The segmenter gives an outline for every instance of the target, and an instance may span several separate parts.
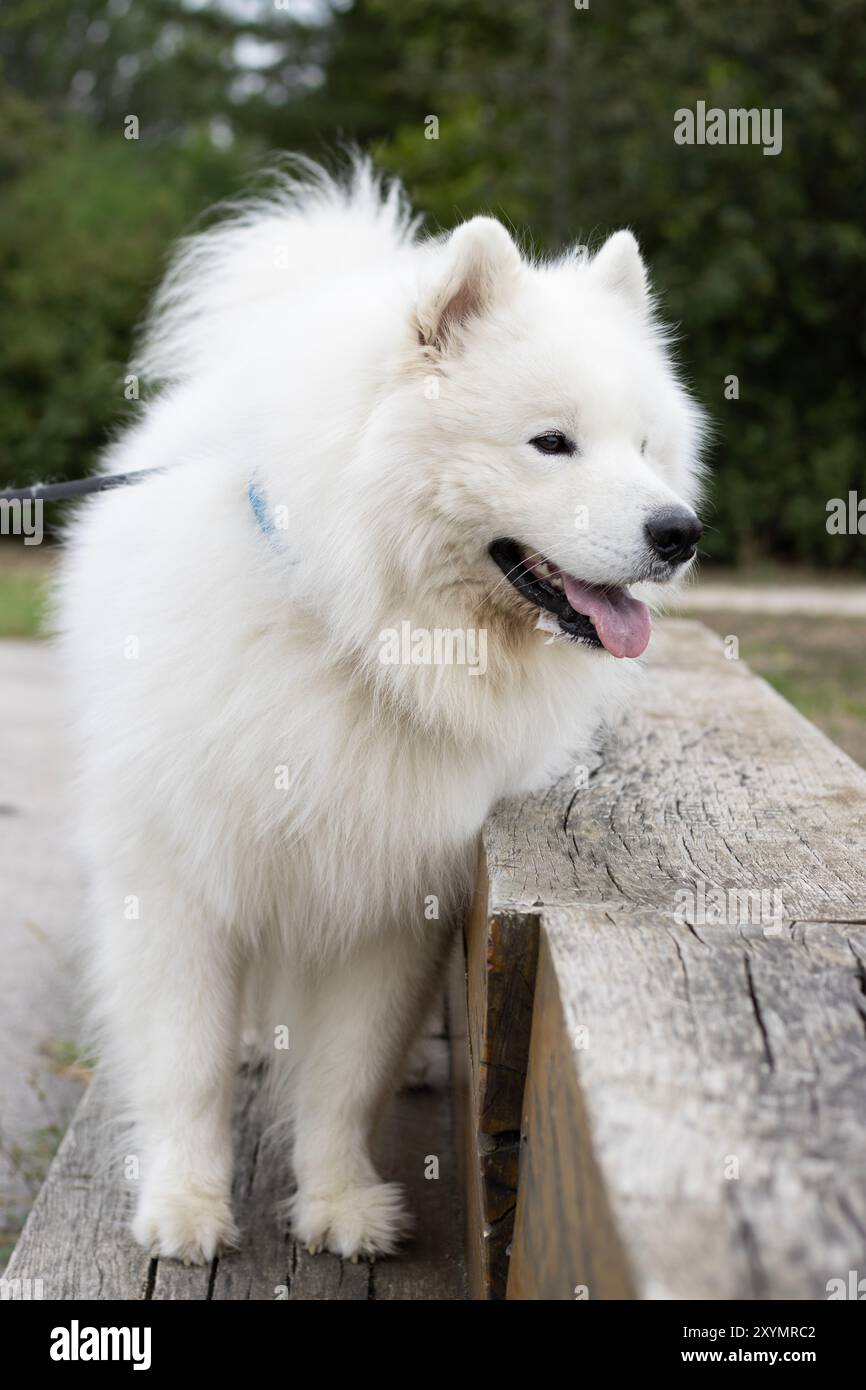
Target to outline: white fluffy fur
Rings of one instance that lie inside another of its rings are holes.
[[[302,1241],[348,1256],[392,1251],[405,1222],[399,1191],[378,1177],[368,1151],[374,1118],[404,1062],[471,884],[478,828],[498,798],[538,787],[582,758],[603,717],[620,708],[637,664],[546,636],[486,553],[494,537],[516,536],[590,582],[629,582],[647,573],[643,521],[655,506],[695,496],[699,415],[671,371],[634,237],[619,231],[594,258],[529,264],[497,221],[477,217],[447,237],[422,241],[397,189],[385,190],[361,163],[341,185],[311,167],[184,246],[158,299],[139,363],[145,384],[161,386],[106,461],[112,471],[165,465],[165,472],[87,502],[72,529],[61,587],[60,614],[81,753],[79,837],[93,883],[88,954],[106,1062],[135,1129],[143,1169],[134,1234],[156,1253],[197,1261],[236,1239],[230,1208],[230,1101],[242,1022],[253,1020],[270,1052],[282,1113],[293,1116],[294,1226]],[[415,628],[486,628],[489,669],[381,665],[379,633],[409,619]],[[257,527],[246,495],[250,479],[290,517],[279,548]],[[542,457],[526,441],[552,426],[574,434],[582,447],[575,457]],[[278,1026],[289,1026],[289,1051],[272,1047]],[[573,527],[576,505],[589,507],[588,530]],[[438,921],[424,915],[430,894],[441,902]]]

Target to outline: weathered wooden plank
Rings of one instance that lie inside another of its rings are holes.
[[[454,1096],[454,1115],[456,1144],[461,1174],[466,1226],[466,1256],[469,1295],[473,1300],[487,1298],[489,1294],[489,1251],[482,1214],[481,1177],[479,1163],[476,1095],[470,1055],[467,976],[464,943],[461,935],[452,954],[449,969],[449,1035]]]
[[[790,920],[844,920],[865,915],[864,772],[740,661],[726,660],[723,641],[698,623],[679,620],[659,624],[638,698],[597,757],[587,763],[588,786],[576,792],[572,779],[565,778],[543,794],[503,803],[487,822],[483,836],[493,912],[572,903],[617,904],[671,911],[678,888],[698,882],[738,889],[779,890],[783,915]]]
[[[243,1236],[241,1247],[203,1267],[186,1268],[174,1261],[152,1260],[134,1244],[128,1232],[132,1183],[124,1186],[109,1159],[110,1107],[102,1080],[97,1076],[74,1119],[14,1253],[7,1274],[10,1279],[42,1279],[45,1299],[253,1300],[284,1301],[336,1300],[461,1299],[467,1297],[461,1209],[444,1053],[448,1044],[439,1038],[438,1086],[398,1095],[380,1141],[383,1172],[405,1183],[417,1224],[412,1238],[393,1262],[347,1264],[332,1255],[309,1256],[276,1220],[276,1204],[291,1188],[284,1143],[267,1134],[269,1121],[259,1070],[244,1070],[239,1078],[234,1115],[236,1153],[235,1212]],[[438,1177],[426,1177],[432,1157],[438,1161]]]
[[[441,1077],[448,1075],[448,1042],[444,1037],[429,1041],[438,1054],[433,1077],[440,1083],[399,1095],[392,1104],[377,1145],[380,1170],[403,1184],[414,1223],[413,1236],[396,1259],[379,1261],[371,1269],[371,1297],[380,1300],[463,1300],[467,1295],[463,1205],[459,1164],[456,1152],[450,1089],[441,1084]]]
[[[765,1229],[755,1194],[776,1160],[794,1192],[793,1169],[809,1172],[813,1128],[805,1101],[838,1118],[847,1139],[818,1156],[835,1192],[812,1218],[812,1237],[829,1263],[850,1253],[861,1213],[864,1134],[862,1068],[863,1033],[850,997],[858,977],[859,923],[866,921],[866,774],[740,662],[726,659],[724,643],[698,623],[660,623],[638,701],[586,767],[540,795],[501,804],[483,829],[487,934],[467,947],[467,969],[489,951],[496,921],[509,921],[509,950],[518,957],[541,927],[546,961],[535,1012],[532,1079],[526,1095],[515,1257],[511,1262],[510,1297],[574,1297],[574,1286],[589,1283],[595,1297],[621,1296],[629,1286],[644,1298],[671,1287],[676,1261],[686,1296],[784,1296],[818,1277],[803,1264],[799,1283],[778,1273],[779,1250],[768,1241],[771,1276],[763,1275],[756,1231]],[[658,1161],[641,1197],[662,1215],[651,1234],[610,1182],[613,1156],[625,1155],[636,1173],[647,1168],[641,1107],[659,1094],[661,1115],[681,1116],[673,1138],[660,1131],[656,1142],[677,1144],[689,1164],[688,1138],[715,1114],[728,1138],[724,1154],[748,1158],[752,1178],[720,1181],[704,1150],[694,1160],[717,1205],[684,1200],[684,1177]],[[630,1050],[659,1059],[639,1076],[639,1100],[599,1071],[598,1090],[610,1128],[605,1151],[598,1153],[596,1094],[584,1090],[584,1070],[592,1065],[560,1029],[574,1025],[574,999],[585,1014],[618,1019]],[[591,973],[592,989],[578,994],[579,965],[562,972],[549,944],[558,922],[598,924],[601,910],[608,949]],[[702,1241],[720,1260],[715,1280],[705,1262],[700,1295],[683,1276]],[[701,927],[703,904],[713,910],[715,889],[724,892],[722,915],[744,923],[743,930]],[[693,1085],[684,1115],[673,1104],[700,1058],[705,1089]],[[655,1281],[648,1275],[652,1242],[664,1233],[671,1256],[655,1258]],[[724,1099],[728,1090],[761,1097],[761,1106],[739,1109]],[[830,1038],[845,1062],[829,1067],[825,1050]],[[508,1043],[518,1054],[528,1041],[512,1026]],[[473,1021],[470,986],[470,1037],[484,1039],[484,1022]],[[788,1134],[769,1125],[776,1112],[789,1116]],[[727,1221],[719,1229],[718,1190],[726,1194]],[[641,1019],[641,1030],[626,1028],[622,1015]],[[771,1200],[772,1222],[783,1220],[778,1199]],[[786,1058],[770,1064],[774,1039]],[[840,1147],[857,1155],[839,1167]],[[781,1084],[796,1075],[799,1093]]]
[[[472,909],[455,960],[456,979],[451,994],[462,1056],[455,1060],[455,1097],[460,1117],[460,1141],[467,1206],[470,1288],[473,1298],[504,1298],[507,1276],[507,1253],[511,1239],[517,1187],[521,1109],[529,1042],[537,945],[536,935],[523,914],[491,913],[485,863],[481,859]]]
[[[610,1297],[609,1274],[616,1269],[641,1298],[821,1299],[829,1281],[863,1265],[866,1207],[866,1039],[863,984],[864,928],[837,923],[789,923],[769,936],[759,924],[683,927],[656,913],[579,907],[544,912],[537,1001],[524,1111],[524,1144],[508,1297],[574,1299],[576,1286],[587,1285],[590,1298]]]
[[[11,1257],[5,1276],[9,1280],[42,1280],[42,1295],[46,1300],[127,1298],[140,1300],[148,1295],[152,1261],[130,1238],[127,1231],[132,1184],[125,1184],[116,1149],[116,1127],[112,1122],[112,1112],[103,1083],[98,1077],[89,1088],[77,1109]]]
[[[470,1054],[477,1097],[477,1127],[483,1135],[512,1134],[519,1129],[529,1030],[531,1023],[537,948],[532,916],[497,909],[492,905],[486,866],[482,858],[479,866],[477,887],[465,937],[470,1035]]]
[[[520,1188],[507,1284],[508,1298],[542,1300],[589,1297],[622,1299],[635,1297],[628,1260],[608,1202],[604,1176],[595,1157],[591,1127],[573,1063],[572,1043],[547,940],[541,942],[521,1141]]]

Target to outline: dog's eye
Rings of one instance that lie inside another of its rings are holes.
[[[647,450],[648,444],[648,438],[644,438],[641,443],[640,450],[641,455],[645,455]]]
[[[529,441],[532,446],[542,453],[551,455],[556,454],[572,455],[575,451],[575,443],[560,431],[550,430],[536,436]]]

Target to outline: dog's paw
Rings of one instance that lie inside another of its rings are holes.
[[[132,1233],[137,1242],[155,1257],[179,1259],[186,1265],[209,1263],[219,1251],[235,1247],[239,1242],[239,1235],[233,1219],[229,1202],[223,1195],[202,1189],[189,1188],[183,1191],[163,1191],[143,1194],[132,1225]]]
[[[301,1190],[287,1203],[286,1211],[297,1239],[314,1254],[325,1249],[346,1259],[392,1254],[411,1224],[405,1209],[399,1183],[355,1184],[335,1193],[314,1193]]]

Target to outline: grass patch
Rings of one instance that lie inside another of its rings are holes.
[[[23,566],[5,569],[0,567],[0,638],[33,638],[41,635],[46,613],[49,573],[44,567],[30,569]]]
[[[866,623],[863,619],[779,614],[768,615],[735,611],[705,611],[681,614],[702,621],[722,636],[738,637],[740,657],[862,766],[866,767]]]
[[[67,1104],[75,1100],[75,1091],[68,1092],[59,1121],[46,1123],[13,1142],[0,1131],[0,1159],[22,1184],[29,1195],[29,1199],[0,1200],[0,1278],[23,1228],[27,1209],[39,1192],[65,1133]],[[43,1044],[40,1050],[54,1076],[86,1086],[91,1080],[95,1059],[69,1039],[52,1039]],[[29,1082],[43,1106],[48,1104],[43,1068],[36,1068]]]

